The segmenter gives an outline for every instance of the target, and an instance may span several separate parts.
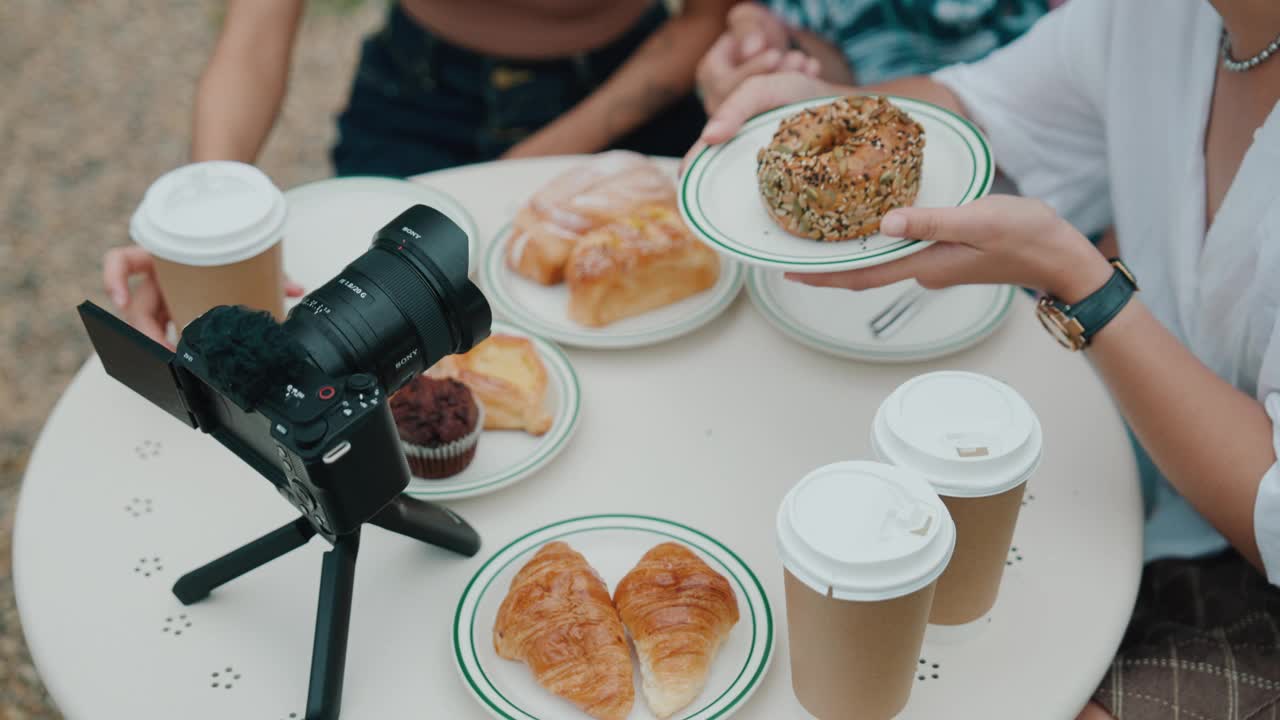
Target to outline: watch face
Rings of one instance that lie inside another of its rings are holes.
[[[1044,327],[1060,344],[1071,350],[1079,350],[1084,346],[1083,329],[1077,320],[1068,316],[1046,298],[1042,298],[1037,306],[1037,316]]]

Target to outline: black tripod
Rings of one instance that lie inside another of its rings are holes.
[[[325,553],[322,566],[305,720],[336,720],[340,712],[355,568],[360,538],[360,528],[350,533],[330,538],[334,548]],[[212,590],[307,543],[318,531],[306,518],[300,518],[249,543],[181,577],[173,587],[174,594],[185,606],[206,598]],[[396,533],[470,557],[480,550],[480,537],[461,517],[438,505],[399,495],[367,522]]]

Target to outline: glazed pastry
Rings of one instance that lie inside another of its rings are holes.
[[[728,580],[715,571],[690,550],[680,544],[668,542],[652,548],[622,580],[615,591],[614,602],[634,642],[640,663],[644,695],[651,710],[660,718],[669,717],[692,702],[702,690],[717,652],[739,618],[736,598]]]
[[[634,705],[633,667],[625,633],[605,585],[583,556],[561,541],[545,544],[516,575],[497,615],[494,627],[494,646],[501,658],[523,662],[529,666],[539,684],[556,695],[566,699],[594,718],[602,720],[625,720]]]
[[[855,239],[878,232],[880,221],[890,210],[912,204],[918,194],[925,142],[923,127],[883,96],[850,96],[820,106],[808,108],[783,120],[769,145],[759,151],[757,177],[762,198],[772,219],[790,234],[827,242]]]
[[[432,377],[455,378],[471,388],[485,408],[484,429],[519,429],[538,436],[544,434],[552,425],[552,416],[544,409],[548,380],[546,369],[531,341],[526,338],[495,333],[465,354],[445,356],[428,372]]]
[[[582,235],[647,203],[675,204],[675,189],[672,180],[654,163],[643,155],[629,151],[616,150],[595,155],[558,176],[536,193],[518,213],[514,221],[507,249],[507,265],[516,272],[541,284],[554,285],[563,281],[566,262],[575,244]]]
[[[673,209],[664,205],[647,205],[621,220],[609,224],[585,236],[571,254],[566,274],[570,295],[568,311],[571,319],[584,326],[601,327],[673,303],[712,287],[719,278],[719,259],[715,251],[695,239]]]

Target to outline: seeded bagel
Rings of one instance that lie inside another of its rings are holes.
[[[925,141],[924,130],[917,122],[883,96],[849,96],[801,111],[784,119],[768,145],[759,151],[757,176],[761,194],[771,218],[788,233],[825,242],[851,240],[878,232],[881,218],[892,209],[912,204],[918,193]]]

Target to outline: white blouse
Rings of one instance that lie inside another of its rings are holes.
[[[1204,141],[1219,54],[1222,20],[1207,0],[1071,0],[1039,22],[1026,36],[979,62],[945,69],[933,75],[957,94],[990,139],[998,164],[1023,194],[1042,198],[1088,235],[1116,224],[1121,254],[1138,279],[1142,298],[1160,322],[1220,377],[1263,403],[1274,425],[1280,416],[1280,345],[1276,319],[1280,297],[1280,104],[1259,130],[1209,231],[1205,232],[1206,213]],[[1147,528],[1146,558],[1200,555],[1227,547],[1226,541],[1162,479],[1157,476]],[[1273,466],[1261,479],[1255,510],[1257,542],[1271,582],[1280,586],[1280,468]],[[1272,443],[1280,448],[1279,430]]]

